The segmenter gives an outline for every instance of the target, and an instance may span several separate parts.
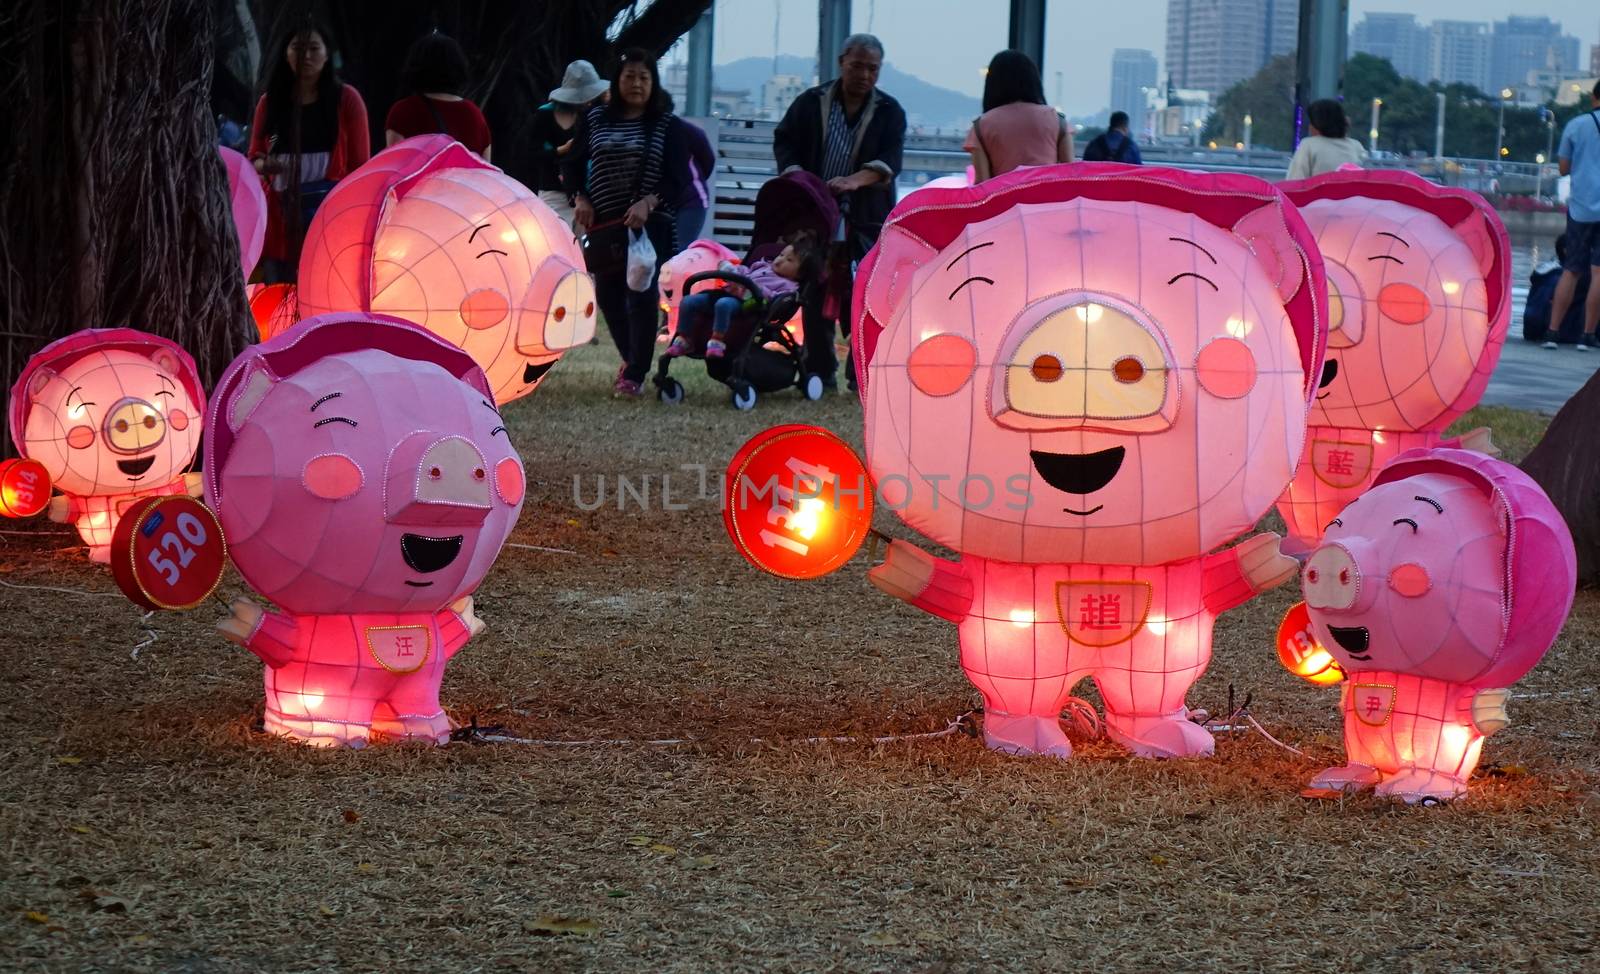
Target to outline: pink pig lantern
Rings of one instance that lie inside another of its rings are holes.
[[[717,270],[720,263],[724,261],[737,265],[741,263],[739,256],[715,240],[695,240],[663,264],[658,276],[662,310],[666,314],[667,338],[676,330],[679,309],[683,297],[682,284],[695,274]]]
[[[206,499],[219,518],[233,562],[249,585],[279,608],[269,611],[242,599],[218,629],[265,662],[266,730],[320,746],[364,746],[374,734],[444,743],[452,728],[438,698],[446,663],[480,629],[471,598],[497,556],[522,507],[525,478],[482,371],[465,352],[412,324],[385,316],[347,312],[307,319],[271,341],[250,348],[230,366],[217,387],[205,441]]]
[[[95,563],[109,564],[111,539],[123,511],[142,498],[177,494],[200,495],[200,475],[187,472],[199,444],[206,399],[193,358],[170,340],[128,328],[84,329],[48,345],[29,359],[10,394],[9,423],[18,452],[43,464],[60,495],[50,500],[46,514],[54,521],[74,524]]]
[[[1309,230],[1270,185],[1251,177],[1086,164],[1022,169],[965,189],[920,189],[895,209],[857,278],[855,348],[865,409],[865,446],[881,503],[920,533],[962,556],[951,562],[898,539],[868,577],[878,588],[958,625],[962,668],[984,698],[987,746],[1015,754],[1071,755],[1059,718],[1075,684],[1091,676],[1102,694],[1110,736],[1143,757],[1210,755],[1212,735],[1189,718],[1186,694],[1208,664],[1215,615],[1293,577],[1296,567],[1271,534],[1256,535],[1225,551],[1212,550],[1248,532],[1281,492],[1298,459],[1325,341],[1322,270]]]
[[[259,260],[263,248],[267,219],[266,200],[259,175],[245,156],[229,148],[219,146],[218,150],[226,167],[229,181],[231,210],[239,242],[243,277],[248,278]]]
[[[1375,788],[1377,794],[1412,802],[1463,795],[1485,738],[1506,726],[1507,688],[1534,666],[1556,638],[1571,606],[1576,579],[1575,548],[1564,520],[1534,481],[1510,464],[1464,449],[1411,450],[1392,460],[1377,476],[1371,489],[1341,511],[1303,568],[1302,583],[1314,636],[1347,675],[1341,693],[1347,764],[1316,775],[1311,787],[1347,791]]]
[[[298,274],[298,310],[304,316],[355,310],[382,312],[415,322],[470,353],[487,373],[496,401],[503,404],[530,393],[566,350],[589,342],[597,321],[594,289],[572,231],[535,194],[445,135],[410,138],[380,153],[343,180],[328,195],[308,229]]]
[[[1446,445],[1495,452],[1486,428],[1442,444],[1441,431],[1479,401],[1505,341],[1510,318],[1510,250],[1504,226],[1493,209],[1477,194],[1438,186],[1406,171],[1356,170],[1278,184],[1314,231],[1326,266],[1329,291],[1329,345],[1299,470],[1278,506],[1298,550],[1314,547],[1328,521],[1369,486],[1385,461],[1409,449]]]

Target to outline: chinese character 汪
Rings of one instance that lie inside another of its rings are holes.
[[[1097,631],[1116,630],[1121,622],[1121,594],[1085,594],[1080,601],[1079,624],[1085,630]]]
[[[409,635],[398,635],[396,638],[396,645],[397,655],[401,657],[409,657],[414,655],[413,644],[413,636]]]

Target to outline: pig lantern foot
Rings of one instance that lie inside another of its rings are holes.
[[[449,743],[454,726],[446,713],[441,710],[431,715],[407,714],[395,714],[391,717],[375,716],[372,725],[372,732],[387,739],[417,741],[442,745]]]
[[[1465,781],[1448,774],[1430,769],[1414,767],[1404,767],[1377,785],[1374,792],[1377,796],[1397,799],[1407,804],[1414,804],[1428,800],[1447,801],[1463,796],[1467,789]]]
[[[370,741],[371,728],[368,724],[289,715],[277,712],[269,707],[264,713],[263,728],[266,733],[315,747],[361,749],[367,747]]]
[[[1316,775],[1310,782],[1311,788],[1353,792],[1365,790],[1376,786],[1383,776],[1376,768],[1358,763],[1352,763],[1342,766],[1329,768]]]
[[[1105,725],[1109,736],[1137,756],[1148,758],[1210,757],[1214,752],[1215,744],[1211,733],[1188,718],[1188,712],[1185,708],[1166,716],[1129,716],[1106,712]]]
[[[985,710],[983,724],[985,744],[987,748],[1004,753],[1023,756],[1042,756],[1064,760],[1072,757],[1073,749],[1056,716],[1014,715]]]
[[[88,555],[91,563],[100,564],[110,564],[111,560],[111,550],[109,545],[90,545],[88,548]]]

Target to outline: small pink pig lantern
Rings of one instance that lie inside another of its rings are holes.
[[[470,353],[486,372],[496,401],[502,404],[529,394],[566,350],[590,341],[597,321],[594,289],[572,230],[532,192],[444,135],[415,136],[382,152],[337,184],[309,226],[299,269],[298,306],[304,316],[355,310],[389,313],[418,324]]]
[[[267,219],[266,199],[259,175],[245,156],[229,148],[219,146],[218,150],[226,167],[229,181],[231,210],[239,242],[243,276],[248,278],[259,260],[263,248]]]
[[[1370,490],[1341,511],[1301,572],[1313,633],[1348,676],[1341,689],[1347,764],[1316,775],[1312,787],[1342,790],[1374,788],[1378,794],[1413,802],[1461,796],[1478,761],[1484,737],[1506,726],[1507,688],[1536,664],[1556,638],[1571,606],[1576,578],[1574,546],[1566,524],[1540,488],[1516,467],[1470,450],[1409,450],[1387,464]]]
[[[481,370],[466,353],[412,324],[384,316],[348,312],[309,319],[237,358],[216,388],[205,442],[207,499],[220,520],[233,562],[248,583],[282,610],[266,610],[241,599],[219,629],[265,661],[266,730],[318,745],[364,746],[372,734],[445,742],[452,727],[438,700],[445,664],[483,625],[473,616],[472,599],[520,513],[526,480]]]
[[[198,473],[186,473],[199,444],[206,400],[194,361],[182,348],[167,339],[128,328],[85,329],[52,343],[29,359],[10,395],[9,420],[13,439],[21,455],[41,461],[60,495],[52,499],[46,513],[54,521],[74,524],[95,563],[110,563],[110,542],[121,514],[137,500],[152,496],[201,493]]]
[[[1295,564],[1267,533],[1220,552],[1212,550],[1251,530],[1293,474],[1325,341],[1322,274],[1309,231],[1271,186],[1251,177],[1082,164],[1023,169],[965,189],[921,188],[896,208],[857,278],[855,348],[865,408],[865,446],[881,501],[918,532],[962,555],[952,563],[898,540],[868,578],[881,589],[958,625],[963,669],[985,699],[985,739],[990,748],[1021,754],[1070,755],[1059,717],[1078,681],[1091,676],[1101,691],[1110,735],[1140,756],[1177,757],[1212,753],[1212,735],[1190,719],[1185,695],[1208,665],[1214,616],[1294,576]]]
[[[1329,292],[1330,339],[1299,470],[1278,506],[1297,548],[1313,547],[1328,522],[1369,485],[1386,460],[1409,449],[1441,445],[1441,432],[1480,399],[1506,338],[1510,314],[1510,261],[1507,234],[1496,212],[1477,194],[1438,186],[1406,171],[1360,169],[1279,184],[1314,232],[1326,266]],[[1445,444],[1494,453],[1486,428]]]
[[[694,240],[662,265],[658,278],[662,309],[666,314],[667,338],[676,331],[679,307],[683,298],[682,284],[695,274],[716,271],[723,261],[738,265],[741,259],[725,246],[713,240]]]

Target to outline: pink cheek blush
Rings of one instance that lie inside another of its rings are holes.
[[[306,465],[303,472],[303,483],[309,493],[319,498],[327,500],[342,500],[351,497],[361,489],[363,478],[360,468],[351,458],[340,454],[330,454],[313,458]]]
[[[190,420],[187,413],[181,410],[171,410],[167,416],[167,421],[171,428],[177,431],[182,431],[188,428]]]
[[[930,338],[918,345],[910,355],[907,368],[911,382],[923,394],[935,397],[948,396],[960,390],[967,382],[975,368],[976,350],[972,344],[962,337],[951,334],[942,334]]]
[[[525,487],[524,475],[520,465],[513,458],[507,458],[500,461],[495,468],[496,487],[503,500],[509,505],[514,506],[521,501]]]
[[[1207,344],[1197,355],[1195,366],[1200,385],[1210,394],[1222,399],[1235,399],[1244,397],[1251,391],[1256,381],[1257,369],[1253,354],[1244,342],[1230,338],[1218,338]]]
[[[75,449],[86,449],[93,444],[95,436],[94,430],[88,426],[76,426],[71,429],[66,437],[68,445]]]
[[[1431,587],[1431,579],[1425,568],[1418,564],[1406,563],[1395,567],[1391,572],[1388,580],[1390,588],[1402,597],[1417,598],[1427,593]]]
[[[1403,283],[1393,283],[1383,287],[1378,296],[1379,311],[1386,317],[1401,324],[1416,324],[1425,320],[1431,312],[1431,303],[1424,292],[1412,285]]]
[[[505,319],[509,311],[509,304],[506,296],[494,289],[480,289],[469,293],[463,298],[458,309],[463,322],[471,329],[480,330],[493,327]]]

